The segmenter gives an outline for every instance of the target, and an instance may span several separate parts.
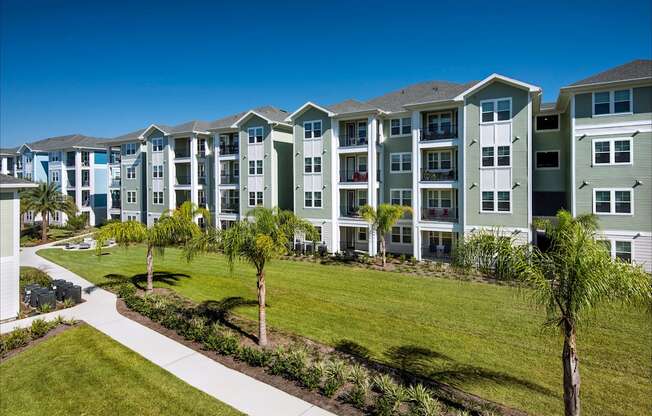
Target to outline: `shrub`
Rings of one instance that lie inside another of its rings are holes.
[[[188,322],[188,324],[182,332],[182,334],[186,339],[196,341],[203,341],[206,336],[209,329],[205,318],[201,317],[192,317]]]
[[[203,345],[209,350],[215,351],[223,355],[233,356],[238,354],[240,346],[239,345],[239,337],[231,330],[222,328],[218,325],[214,324],[207,333],[203,341]]]
[[[125,284],[120,285],[117,290],[117,296],[120,298],[125,299],[130,298],[136,295],[136,289],[133,285],[129,283],[125,283]]]
[[[262,350],[254,347],[242,346],[238,354],[238,359],[252,366],[257,367],[263,367],[267,365],[270,359],[270,354],[266,350]]]
[[[420,384],[412,386],[406,391],[410,401],[409,406],[411,416],[438,416],[444,414],[444,409],[440,402],[435,399],[434,400],[429,392],[423,385]]]
[[[52,311],[53,310],[52,305],[48,303],[44,303],[38,307],[38,311],[41,313],[48,313]]]
[[[286,365],[285,367],[286,353],[284,347],[277,347],[272,354],[269,366],[269,370],[270,374],[277,375],[283,375],[285,372]]]
[[[65,299],[64,299],[63,303],[63,307],[65,308],[69,308],[75,305],[75,303],[73,299],[69,298]]]
[[[365,407],[367,397],[370,390],[370,378],[368,373],[365,368],[358,364],[355,364],[351,369],[349,376],[349,380],[352,384],[352,388],[347,395],[347,401],[355,407],[361,409]]]
[[[18,328],[3,336],[4,344],[6,351],[10,351],[17,348],[27,345],[31,339],[30,330],[26,328]]]
[[[288,351],[285,357],[286,360],[285,365],[285,374],[286,378],[298,381],[302,380],[304,372],[307,367],[308,354],[305,348],[298,345],[293,345]]]
[[[316,362],[311,365],[307,366],[302,376],[301,381],[302,385],[309,390],[315,390],[321,386],[321,382],[324,372],[324,366],[323,362]]]
[[[34,339],[43,337],[48,331],[58,324],[49,323],[43,319],[34,319],[31,324],[30,331],[31,335]]]
[[[322,391],[325,396],[329,397],[333,397],[337,392],[346,382],[348,374],[348,367],[342,360],[334,359],[326,363],[324,371],[325,375],[325,382]]]
[[[45,287],[49,286],[51,282],[51,279],[49,275],[43,271],[39,269],[30,267],[20,267],[19,284],[22,292],[23,287],[30,284],[38,284]]]
[[[76,231],[84,229],[88,224],[88,214],[84,213],[80,213],[80,214],[68,217],[66,224],[66,228],[69,230]]]
[[[395,414],[399,408],[402,402],[406,401],[407,397],[407,393],[403,387],[399,385],[387,375],[385,374],[374,377],[373,382],[374,387],[379,394],[375,406],[376,414],[384,416],[387,416]]]

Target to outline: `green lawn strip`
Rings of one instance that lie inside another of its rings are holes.
[[[189,385],[89,326],[84,325],[67,330],[24,351],[0,364],[0,389],[2,396],[0,403],[0,415],[125,415],[129,414],[148,415],[207,415],[240,415],[237,411]]]
[[[526,294],[512,287],[444,279],[436,279],[343,266],[327,266],[308,262],[276,261],[267,268],[269,325],[332,345],[356,345],[367,350],[371,357],[456,386],[468,392],[536,414],[561,414],[563,409],[561,386],[561,339],[554,328],[543,333],[544,312],[527,302]],[[579,329],[579,349],[581,362],[583,413],[589,415],[614,415],[618,414],[643,415],[652,405],[652,384],[648,378],[652,368],[652,325],[646,312],[628,308],[605,308],[596,312],[589,330]],[[223,256],[206,255],[187,265],[180,251],[171,249],[155,259],[155,270],[162,274],[154,285],[169,288],[197,302],[235,297],[256,300],[254,269],[245,264],[238,264],[232,274]],[[65,252],[55,249],[39,251],[42,255],[100,285],[111,280],[104,277],[111,272],[129,277],[145,273],[145,253],[143,247],[111,248],[100,260],[90,252]],[[252,319],[258,317],[255,305],[236,308],[236,314]]]

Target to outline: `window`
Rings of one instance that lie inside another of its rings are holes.
[[[304,173],[321,173],[321,157],[316,157],[312,158],[308,157],[304,159]]]
[[[51,178],[51,182],[60,182],[60,172],[58,171],[51,171],[50,174]]]
[[[129,214],[125,217],[127,217],[127,221],[137,221],[137,217],[138,216]]]
[[[130,204],[136,203],[136,191],[127,191],[127,203],[132,203]]]
[[[401,243],[401,228],[399,227],[392,227],[391,234],[391,239],[392,243]]]
[[[485,167],[489,167],[494,166],[494,148],[492,147],[483,147],[482,150],[482,166]]]
[[[199,163],[197,167],[198,169],[198,179],[203,182],[205,182],[206,174],[206,165],[203,163]]]
[[[198,140],[198,156],[201,157],[205,157],[206,155],[206,139],[202,139],[204,138]]]
[[[409,189],[391,189],[390,192],[391,204],[393,205],[412,206],[412,191]]]
[[[441,170],[446,171],[452,169],[452,163],[451,161],[452,157],[451,152],[428,152],[427,155],[427,160],[426,165],[428,170],[433,171]]]
[[[511,119],[511,98],[503,98],[505,99],[487,100],[481,101],[480,108],[481,106],[481,123],[488,123],[498,121],[506,121]]]
[[[625,138],[621,139],[601,139],[593,141],[593,157],[594,165],[607,165],[630,164],[632,163],[632,149],[631,138]]]
[[[304,165],[304,173],[312,173],[312,158],[308,157],[309,158],[305,158]]]
[[[497,151],[497,165],[500,166],[510,166],[510,146],[498,146]]]
[[[127,155],[134,155],[136,152],[137,148],[137,144],[135,143],[128,143],[124,145],[124,154]]]
[[[399,244],[412,244],[412,230],[410,226],[396,226],[392,227],[391,234],[391,242]]]
[[[452,208],[452,195],[450,190],[428,190],[426,194],[426,198],[427,208]]]
[[[127,169],[127,179],[135,179],[136,177],[136,168],[133,166],[128,166]]]
[[[614,114],[626,114],[632,112],[632,90],[628,89],[623,90],[593,92],[593,115],[596,116]]]
[[[321,138],[322,134],[322,121],[311,121],[309,122],[304,122],[304,138],[306,139]]]
[[[452,129],[452,112],[445,112],[443,113],[429,113],[427,116],[427,131],[430,133],[451,133]]]
[[[594,189],[594,203],[593,212],[597,214],[608,215],[629,215],[633,214],[633,190],[629,189]]]
[[[359,229],[358,227],[358,241],[363,242],[367,241],[367,229],[365,228],[360,227]]]
[[[310,192],[312,191],[308,191],[304,193],[304,207],[309,208],[322,208],[322,193],[319,191]]]
[[[316,207],[317,208],[322,206],[322,194],[320,191],[316,191],[315,193],[314,191],[314,207]]]
[[[250,128],[248,129],[248,133],[249,143],[251,144],[258,143],[262,143],[263,139],[263,128],[261,127],[253,127],[255,128]]]
[[[90,153],[88,152],[83,151],[82,153],[81,151],[81,160],[82,166],[90,166]]]
[[[390,171],[394,173],[407,173],[411,172],[411,153],[390,153]]]
[[[555,150],[556,151],[539,151],[535,153],[536,161],[536,169],[542,169],[540,170],[551,169],[558,169],[560,165],[559,158],[559,151]]]
[[[163,166],[161,165],[153,165],[152,170],[152,177],[155,178],[163,178]]]
[[[631,263],[632,259],[632,245],[631,241],[614,241],[614,252],[615,258],[618,258],[626,262]]]
[[[359,190],[357,193],[358,203],[358,207],[363,207],[361,206],[367,205],[367,191],[365,190]]]
[[[263,173],[263,161],[261,160],[250,160],[249,163],[249,175],[262,175]]]
[[[312,199],[312,192],[304,192],[304,206],[307,207],[311,207],[313,206]]]
[[[249,192],[249,206],[251,207],[263,205],[263,192],[259,191],[255,192]]]
[[[315,230],[318,237],[317,241],[323,241],[322,238],[322,227],[320,226],[314,226]]]
[[[483,191],[481,197],[481,212],[511,212],[511,191]]]
[[[366,139],[367,137],[367,123],[365,122],[359,122],[358,125],[358,138],[362,139]]]
[[[550,115],[540,115],[535,118],[536,126],[535,130],[538,132],[553,131],[559,131],[559,114],[552,114]]]
[[[206,196],[206,192],[203,190],[198,190],[198,204],[201,206],[205,206],[207,201]]]
[[[152,151],[155,152],[159,152],[163,151],[163,138],[153,138],[152,141]]]
[[[411,118],[407,117],[408,118],[390,119],[390,136],[408,135],[411,134]]]
[[[57,162],[61,161],[61,156],[60,152],[51,152],[49,155],[49,161],[52,162]]]
[[[53,220],[56,222],[60,222],[61,220],[61,216],[59,211],[55,211],[53,214]]]
[[[484,167],[492,167],[497,166],[506,167],[510,166],[511,160],[510,154],[511,152],[511,146],[486,146],[482,147],[481,166]]]
[[[163,203],[163,192],[161,191],[154,191],[153,194],[153,204],[158,205],[162,205]]]

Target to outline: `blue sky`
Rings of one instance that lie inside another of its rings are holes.
[[[211,120],[266,103],[292,111],[308,100],[329,104],[348,98],[367,99],[418,81],[438,79],[465,82],[496,72],[542,86],[545,101],[555,100],[560,87],[607,68],[638,58],[650,58],[652,43],[650,1],[477,2],[473,1],[375,2],[258,2],[138,1],[51,1],[1,0],[0,146],[5,147],[41,138],[72,133],[111,137],[155,123],[174,124],[193,119]]]

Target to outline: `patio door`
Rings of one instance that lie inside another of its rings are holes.
[[[353,145],[357,144],[356,137],[356,123],[354,122],[348,122],[350,123],[346,123],[346,136],[348,141],[347,145]]]
[[[355,190],[347,190],[347,200],[346,204],[347,210],[347,214],[351,214],[355,212]]]
[[[353,156],[350,156],[346,157],[346,180],[350,182],[353,178],[354,173],[356,168],[356,158]]]

